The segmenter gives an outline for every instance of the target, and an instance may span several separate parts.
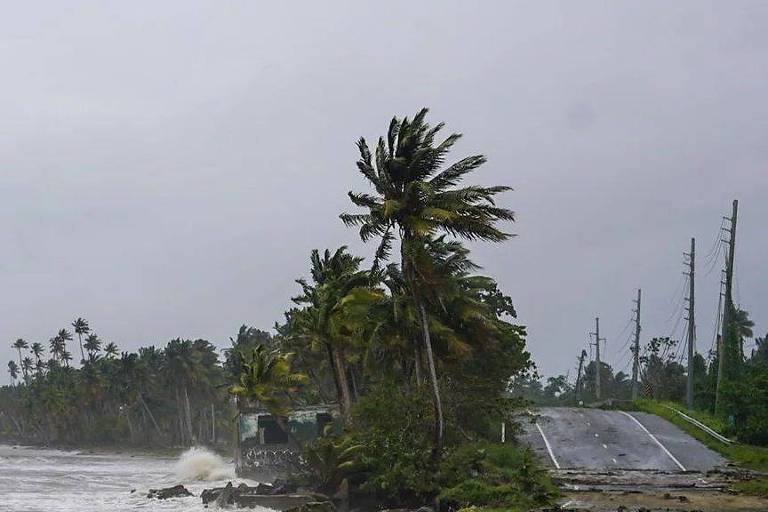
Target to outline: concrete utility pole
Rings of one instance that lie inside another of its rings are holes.
[[[638,289],[636,302],[635,317],[635,331],[633,348],[632,350],[633,354],[632,385],[631,392],[633,401],[638,399],[639,377],[639,364],[640,342],[640,337],[641,327],[640,323],[641,301],[641,289]]]
[[[595,391],[596,399],[600,400],[601,396],[601,371],[600,348],[600,342],[606,340],[600,337],[599,330],[599,317],[596,317],[595,320],[596,329],[594,333],[590,333],[595,336],[596,356],[595,363],[596,361],[595,370]]]
[[[586,350],[582,350],[581,354],[579,358],[579,363],[576,382],[575,389],[577,400],[580,396],[581,378],[584,360],[587,356]]]
[[[730,234],[728,244],[729,244],[726,262],[725,289],[725,298],[720,342],[718,346],[718,372],[715,405],[716,412],[720,412],[722,383],[724,374],[728,365],[733,364],[733,361],[726,361],[728,355],[729,335],[729,331],[733,306],[732,292],[733,267],[734,263],[738,205],[738,200],[733,200],[732,215],[729,220],[732,227],[728,230]]]
[[[687,404],[689,408],[693,408],[694,402],[693,384],[694,376],[694,369],[693,364],[695,352],[695,343],[696,339],[695,326],[695,238],[691,238],[691,246],[690,253],[687,254],[689,270],[688,274],[689,280],[688,307],[688,328],[687,332],[688,344],[687,383],[686,392]]]

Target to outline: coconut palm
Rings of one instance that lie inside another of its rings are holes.
[[[415,256],[435,234],[444,233],[464,239],[497,242],[505,240],[511,236],[495,227],[497,222],[515,220],[510,210],[496,206],[494,199],[496,195],[510,189],[504,186],[483,187],[479,186],[457,187],[461,180],[485,162],[486,158],[481,155],[469,156],[443,168],[446,157],[460,135],[452,134],[435,146],[435,139],[443,124],[431,128],[425,121],[427,109],[422,109],[412,120],[392,118],[386,139],[380,138],[374,155],[363,137],[357,143],[361,159],[356,163],[359,170],[375,189],[376,195],[350,192],[349,197],[356,206],[366,209],[365,213],[352,214],[344,213],[340,217],[347,226],[359,226],[359,235],[364,242],[378,236],[380,240],[373,266],[388,257],[396,233],[400,240],[400,262],[405,281],[421,320],[423,343],[436,413],[434,456],[439,457],[443,440],[443,414],[426,307],[426,288],[420,280],[421,269],[417,267]]]
[[[27,379],[29,374],[34,366],[34,362],[29,356],[23,358],[21,366],[22,372],[25,379],[26,380]]]
[[[18,352],[19,362],[20,367],[22,363],[22,350],[26,350],[28,347],[28,343],[24,340],[20,338],[13,343],[12,347],[16,349]]]
[[[82,340],[82,335],[90,333],[90,328],[87,320],[79,317],[71,324],[75,332],[78,336],[81,353],[81,360],[84,361],[85,360],[83,343]]]
[[[94,360],[101,348],[101,340],[98,335],[94,333],[90,333],[86,338],[83,346],[88,353],[90,360]]]
[[[117,346],[114,342],[110,342],[105,346],[104,350],[106,357],[111,359],[117,356],[119,352],[119,350]]]
[[[60,355],[61,360],[68,369],[70,365],[69,363],[72,359],[72,356],[70,352],[66,350],[63,350]]]
[[[282,354],[276,351],[269,351],[262,345],[258,345],[248,354],[242,354],[242,365],[238,382],[228,388],[228,392],[237,398],[240,405],[252,404],[263,407],[272,415],[279,426],[288,436],[294,446],[299,444],[291,434],[285,421],[292,409],[290,393],[295,391],[307,381],[307,377],[300,373],[293,372],[292,365],[293,353]]]
[[[296,281],[302,288],[302,295],[293,298],[294,303],[305,306],[302,310],[293,310],[289,315],[292,330],[294,334],[304,338],[312,350],[326,350],[329,359],[328,363],[333,372],[342,414],[345,421],[349,420],[352,402],[344,350],[353,342],[355,331],[354,324],[358,313],[366,314],[368,306],[383,298],[383,292],[371,287],[371,273],[359,269],[362,259],[346,252],[346,246],[342,246],[333,253],[328,250],[321,256],[318,250],[313,250],[311,256],[311,265],[312,284],[300,278]]]
[[[67,350],[67,342],[73,340],[73,337],[71,333],[65,329],[61,329],[57,334],[57,338],[59,338],[59,355],[63,354],[63,352]]]
[[[59,335],[49,338],[49,348],[52,361],[58,361],[61,353],[65,347],[65,343]]]
[[[31,346],[30,350],[35,357],[37,361],[40,361],[43,353],[44,353],[44,349],[42,345],[38,342],[34,342]]]
[[[14,385],[19,375],[19,366],[15,361],[11,360],[8,363],[8,369],[10,376],[11,380],[11,384]]]

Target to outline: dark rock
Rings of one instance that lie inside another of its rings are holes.
[[[228,482],[228,483],[218,494],[214,503],[218,507],[223,507],[227,505],[235,503],[235,490],[233,487],[232,482]],[[246,484],[246,488],[248,487]]]
[[[270,494],[288,494],[296,492],[298,489],[298,485],[289,481],[281,479],[275,479],[271,485],[272,488]]]
[[[285,512],[337,512],[336,508],[332,502],[328,501],[322,502],[309,502],[286,510]]]
[[[148,498],[161,499],[161,500],[178,497],[186,497],[194,495],[183,486],[179,484],[175,486],[167,488],[159,489],[150,489],[147,495]]]

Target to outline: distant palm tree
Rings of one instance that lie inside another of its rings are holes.
[[[42,375],[46,368],[47,364],[40,359],[38,359],[35,364],[36,372],[38,376]]]
[[[736,328],[737,334],[740,338],[752,338],[754,335],[753,331],[754,323],[749,317],[749,313],[746,311],[737,307],[734,311],[732,321]]]
[[[22,356],[21,352],[23,348],[24,350],[28,348],[28,343],[24,340],[20,338],[13,343],[13,348],[17,349],[18,352],[19,362],[20,367],[22,363]]]
[[[61,337],[57,335],[49,339],[49,349],[52,361],[58,361],[61,353],[64,349],[64,342]]]
[[[19,375],[19,367],[16,363],[15,361],[11,360],[8,363],[8,369],[10,376],[11,380],[11,384],[14,385]]]
[[[119,350],[116,344],[112,342],[110,342],[105,346],[104,350],[107,358],[112,358],[116,357],[119,353]]]
[[[63,354],[67,349],[66,343],[73,340],[73,337],[71,333],[65,329],[61,329],[56,336],[60,339],[60,346],[59,355]]]
[[[101,348],[101,341],[98,335],[94,333],[90,333],[86,338],[84,345],[85,350],[89,353],[89,359],[93,360],[100,350]]]
[[[42,354],[44,353],[44,349],[42,345],[38,342],[34,342],[31,346],[31,351],[35,357],[37,361],[40,361],[41,359]]]
[[[33,361],[30,357],[26,356],[22,361],[22,362],[21,366],[23,375],[25,379],[26,380],[34,365]]]
[[[63,350],[61,354],[61,359],[64,363],[67,368],[69,368],[69,361],[73,360],[72,359],[72,356],[70,352],[66,350]]]
[[[83,347],[82,336],[90,332],[90,328],[87,320],[79,317],[71,324],[75,332],[78,336],[81,352],[81,356],[83,362],[85,359]]]

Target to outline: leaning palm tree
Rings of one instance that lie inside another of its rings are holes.
[[[75,332],[78,336],[81,353],[81,360],[85,362],[84,350],[82,336],[90,332],[90,328],[87,320],[79,317],[71,324]]]
[[[358,226],[361,239],[365,241],[378,237],[380,241],[373,266],[388,257],[395,234],[400,238],[400,263],[407,286],[421,319],[423,344],[430,378],[436,415],[434,455],[439,458],[443,440],[443,415],[425,300],[425,287],[420,280],[420,271],[414,259],[430,238],[442,232],[462,239],[498,242],[505,240],[511,236],[495,227],[498,221],[513,221],[515,216],[510,210],[496,206],[494,199],[496,195],[510,189],[505,186],[482,187],[478,186],[457,187],[461,180],[485,162],[486,158],[481,155],[469,156],[442,168],[450,149],[461,136],[454,133],[436,145],[435,139],[443,124],[430,127],[425,121],[427,109],[422,109],[412,120],[392,118],[386,139],[380,138],[374,155],[363,137],[357,143],[360,155],[357,167],[375,189],[375,194],[349,192],[349,197],[356,206],[366,209],[366,213],[342,214],[341,219],[348,226]]]
[[[228,387],[228,392],[237,398],[241,406],[251,403],[262,407],[272,415],[280,428],[286,433],[293,444],[299,446],[297,440],[292,436],[287,424],[286,419],[292,410],[290,393],[295,391],[309,379],[305,375],[292,371],[293,353],[282,354],[276,351],[269,351],[262,345],[257,345],[250,354],[242,354],[242,365],[238,382]]]
[[[12,347],[18,350],[19,364],[21,367],[22,363],[22,355],[21,351],[24,349],[25,351],[28,347],[28,343],[24,340],[20,338],[13,343]]]

